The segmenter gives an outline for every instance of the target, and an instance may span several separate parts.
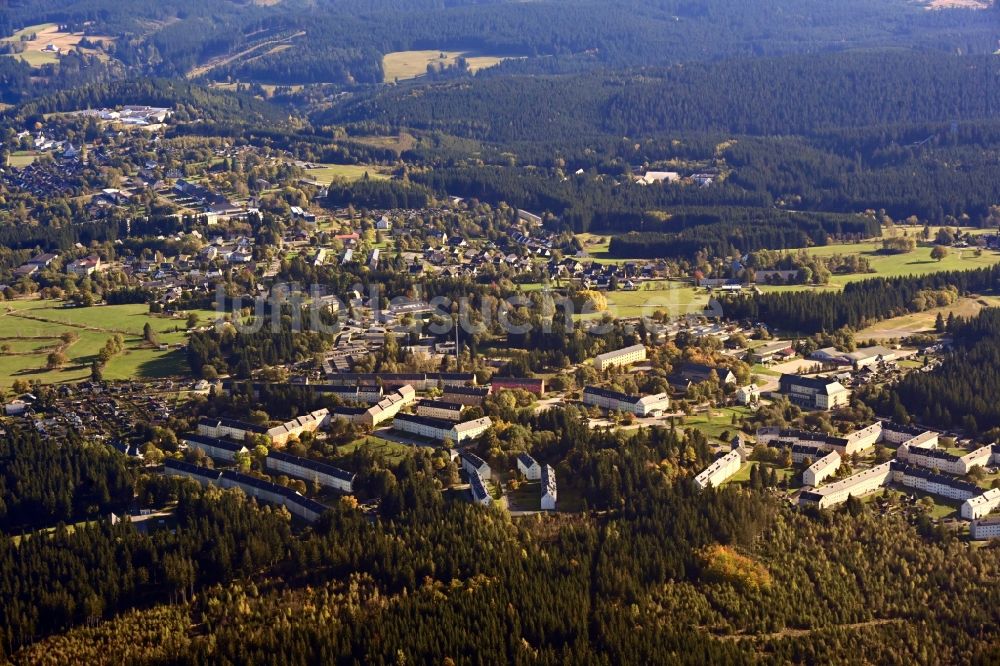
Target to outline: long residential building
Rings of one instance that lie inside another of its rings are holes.
[[[982,489],[974,484],[952,477],[894,460],[861,472],[831,484],[803,492],[800,496],[800,504],[816,504],[822,509],[839,504],[847,500],[849,496],[860,497],[890,483],[895,483],[907,488],[911,488],[955,500],[969,500],[982,495]]]
[[[416,413],[420,416],[449,420],[456,422],[460,421],[464,405],[460,403],[455,403],[436,400],[422,400],[417,406]]]
[[[228,395],[235,393],[244,393],[248,392],[259,399],[261,395],[269,390],[284,390],[293,389],[307,393],[312,393],[316,395],[331,396],[350,403],[372,404],[381,400],[383,395],[383,387],[376,382],[360,383],[345,385],[332,383],[318,384],[314,383],[300,384],[256,382],[233,380],[225,380],[221,385],[223,392]]]
[[[476,378],[474,373],[334,373],[327,374],[327,384],[346,386],[400,386],[410,384],[416,391],[424,391],[434,388],[476,386]]]
[[[893,481],[905,487],[914,488],[928,493],[945,497],[954,500],[967,500],[979,496],[982,492],[982,488],[972,483],[954,477],[936,473],[926,469],[896,461],[892,461]]]
[[[224,488],[239,488],[248,495],[265,502],[282,505],[288,509],[290,513],[310,522],[317,520],[327,509],[324,505],[303,496],[288,488],[259,479],[255,477],[230,470],[224,470],[218,483]]]
[[[810,377],[788,374],[783,374],[779,379],[780,392],[788,397],[791,402],[805,408],[828,411],[849,404],[851,393],[837,380],[824,377]]]
[[[465,440],[478,437],[491,427],[492,422],[489,416],[462,423],[456,423],[443,419],[432,418],[406,414],[398,414],[393,421],[393,428],[422,437],[439,440],[449,439],[457,444]]]
[[[991,488],[981,494],[968,499],[962,504],[961,511],[961,516],[968,520],[973,520],[988,515],[1000,506],[1000,488]]]
[[[644,345],[638,344],[617,350],[607,352],[597,355],[594,359],[594,366],[597,370],[602,371],[612,367],[622,367],[643,361],[647,359],[647,352]]]
[[[984,446],[964,455],[959,456],[944,450],[929,448],[919,448],[902,445],[897,453],[899,459],[913,465],[930,469],[936,469],[942,472],[958,475],[965,475],[975,466],[984,466],[990,463],[993,457],[993,449],[991,445]]]
[[[459,387],[449,386],[444,388],[442,398],[444,401],[462,404],[468,406],[481,406],[490,392],[490,387]]]
[[[210,418],[206,417],[199,420],[197,428],[197,433],[204,436],[219,439],[227,437],[233,440],[242,441],[249,436],[258,435],[266,435],[268,430],[266,427],[237,420],[225,418]]]
[[[285,445],[292,437],[296,437],[306,432],[314,432],[329,422],[329,412],[325,409],[320,409],[277,426],[270,428],[232,419],[203,418],[199,421],[197,430],[198,434],[207,437],[220,439],[227,437],[233,440],[243,442],[250,436],[264,436],[272,445],[281,446]]]
[[[181,477],[195,480],[204,485],[212,484],[224,488],[239,488],[245,493],[262,501],[287,507],[290,513],[310,522],[314,522],[326,511],[327,507],[288,488],[231,470],[219,471],[200,467],[168,458],[164,462],[164,473],[169,476]]]
[[[504,389],[509,390],[523,390],[539,396],[543,395],[545,391],[545,380],[533,378],[505,377],[495,376],[490,379],[490,385],[493,392]]]
[[[1000,515],[984,517],[973,521],[970,527],[970,535],[973,540],[981,540],[994,539],[1000,537]]]
[[[329,410],[323,408],[288,421],[280,425],[268,429],[266,435],[271,441],[274,446],[284,446],[293,438],[297,438],[305,433],[311,433],[329,424],[330,415]]]
[[[221,471],[204,467],[198,466],[170,458],[164,459],[164,473],[168,476],[192,479],[204,485],[216,484],[221,475]]]
[[[292,455],[282,452],[275,451],[270,453],[265,460],[265,466],[269,470],[313,482],[321,486],[347,493],[353,492],[354,474],[328,464]]]
[[[235,462],[237,454],[248,453],[249,449],[242,443],[229,440],[210,437],[193,433],[181,435],[180,441],[190,448],[200,449],[208,456],[214,459],[230,462]]]
[[[460,457],[463,470],[471,476],[476,475],[488,480],[492,477],[492,471],[489,465],[481,458],[475,454],[470,452],[461,452]]]
[[[762,427],[757,430],[757,439],[758,443],[774,446],[811,446],[828,451],[836,451],[842,456],[863,452],[876,444],[881,436],[881,423],[876,423],[844,436],[835,436],[820,432],[776,427]],[[815,452],[807,455],[815,460]],[[795,462],[801,462],[803,458],[799,458]],[[793,449],[793,460],[795,454]]]
[[[669,409],[670,401],[668,395],[664,393],[646,396],[636,396],[597,387],[587,387],[583,390],[582,399],[584,404],[601,408],[610,411],[628,412],[644,418],[650,414],[661,413]]]
[[[395,391],[386,395],[376,404],[365,411],[361,418],[363,425],[374,427],[396,416],[402,408],[414,402],[416,398],[416,393],[413,387],[408,384],[400,387]]]
[[[793,463],[798,464],[804,463],[807,459],[810,461],[816,461],[826,456],[830,449],[826,446],[822,444],[818,444],[806,443],[802,444],[779,440],[777,443],[780,448],[784,448],[790,444],[790,449]]]
[[[716,460],[694,478],[694,484],[700,490],[719,486],[738,472],[746,458],[746,454],[743,449],[735,449]]]
[[[484,506],[488,506],[492,504],[492,499],[486,487],[484,480],[477,471],[470,474],[470,492],[473,502],[477,503]]]
[[[851,496],[860,497],[881,488],[891,480],[892,472],[892,462],[886,462],[870,469],[859,472],[842,480],[807,491],[802,492],[800,496],[800,504],[814,504],[820,508],[827,508],[844,502]]]
[[[550,465],[546,464],[542,466],[541,475],[541,493],[540,508],[544,511],[555,511],[557,500],[557,485],[555,471]]]
[[[838,452],[832,451],[809,466],[803,473],[803,481],[805,485],[814,486],[818,486],[827,478],[836,473],[841,465],[841,458]]]

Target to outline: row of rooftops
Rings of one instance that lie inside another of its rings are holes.
[[[803,501],[818,501],[823,497],[854,486],[868,478],[878,476],[882,474],[899,472],[909,477],[920,478],[930,482],[972,494],[975,498],[982,494],[983,489],[977,485],[951,476],[937,473],[927,469],[907,464],[897,460],[893,460],[863,471],[831,484],[825,485],[810,491],[804,491],[800,496]]]
[[[354,474],[344,470],[328,464],[278,451],[270,451],[267,457],[287,463],[297,465],[315,472],[326,474],[345,481],[353,482]],[[180,436],[182,440],[190,444],[199,445],[236,453],[247,449],[243,443],[229,440],[210,437],[193,433]]]
[[[329,508],[322,504],[304,496],[286,487],[263,480],[256,477],[231,470],[213,470],[168,458],[164,462],[165,468],[175,470],[204,479],[209,482],[218,484],[222,478],[237,485],[251,487],[280,496],[287,501],[293,502],[306,509],[319,514],[324,512]]]

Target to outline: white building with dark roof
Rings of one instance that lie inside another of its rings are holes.
[[[417,406],[417,415],[426,417],[444,419],[456,422],[460,421],[464,405],[460,403],[456,403],[438,400],[422,400]]]
[[[1000,515],[988,516],[974,520],[970,527],[970,535],[973,540],[981,540],[994,539],[1000,537]]]
[[[669,396],[665,393],[656,394],[647,396],[636,396],[597,387],[586,387],[582,394],[582,400],[584,404],[597,407],[609,411],[618,411],[631,413],[641,417],[658,414],[668,410],[670,403]]]
[[[849,403],[851,392],[847,389],[837,380],[824,377],[809,377],[787,374],[782,374],[779,380],[780,392],[788,397],[790,401],[802,407],[827,411],[845,406]]]
[[[517,457],[517,465],[520,472],[526,479],[534,481],[541,479],[541,467],[535,459],[526,453],[520,453]]]
[[[547,464],[542,467],[541,474],[541,499],[540,506],[542,511],[553,511],[556,509],[557,497],[557,487],[555,471],[550,465]]]
[[[491,478],[492,474],[490,466],[482,459],[478,456],[470,452],[461,452],[460,457],[463,470],[471,476],[478,475],[487,480]]]
[[[838,452],[832,451],[809,466],[803,473],[803,481],[805,485],[814,486],[818,486],[827,478],[835,474],[841,464],[841,458]]]
[[[249,449],[241,442],[190,433],[181,435],[180,441],[192,449],[201,449],[208,457],[218,460],[234,463],[237,455],[249,453]]]
[[[594,359],[594,365],[596,369],[602,371],[612,367],[622,367],[646,360],[647,356],[646,349],[644,345],[639,344],[597,355]]]
[[[317,461],[288,454],[283,452],[274,451],[269,453],[265,461],[266,468],[271,471],[310,481],[324,487],[347,493],[353,492],[354,474],[331,465]]]
[[[965,500],[961,507],[961,516],[968,520],[980,518],[989,514],[1000,506],[1000,488],[992,488],[979,495]]]
[[[700,490],[704,490],[710,487],[718,487],[739,471],[745,459],[745,453],[743,449],[735,449],[716,460],[694,478],[694,484]]]

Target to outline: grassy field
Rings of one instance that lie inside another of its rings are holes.
[[[720,440],[724,431],[734,435],[738,430],[739,426],[732,423],[734,415],[737,420],[749,414],[749,410],[744,407],[723,407],[725,408],[712,409],[707,412],[683,418],[679,426],[683,428],[695,428],[703,432],[706,436]]]
[[[452,66],[459,57],[465,57],[470,71],[475,72],[499,64],[504,59],[499,57],[480,55],[474,53],[457,51],[419,50],[388,53],[383,58],[384,81],[389,82],[407,80],[426,75],[428,65],[433,63],[445,66]]]
[[[752,461],[744,464],[738,472],[721,485],[733,483],[745,484],[749,482],[751,468],[760,465],[770,468],[776,469],[779,480],[795,476],[795,470],[790,468],[781,468],[769,463],[764,463],[756,461]]]
[[[336,179],[354,181],[362,179],[366,173],[373,179],[389,179],[388,175],[380,171],[380,167],[365,165],[347,165],[323,164],[314,169],[307,169],[305,174],[308,178],[327,186]]]
[[[44,49],[51,44],[59,48],[62,53],[78,48],[78,44],[85,37],[83,33],[68,33],[59,31],[58,25],[51,23],[46,23],[27,27],[17,32],[12,36],[3,40],[9,42],[19,42],[23,36],[35,35],[36,39],[25,42],[25,52],[11,56],[20,58],[33,67],[39,67],[49,64],[57,64],[59,60],[59,54]],[[103,36],[87,36],[88,40],[94,42],[111,42],[114,38]],[[93,55],[104,56],[104,52],[94,49],[87,49],[79,48],[82,52]]]
[[[10,352],[0,356],[0,389],[6,390],[18,379],[55,383],[73,382],[90,378],[90,365],[106,342],[116,333],[122,333],[125,338],[125,351],[112,359],[104,370],[104,377],[110,379],[150,378],[183,375],[188,371],[183,351],[151,348],[142,339],[143,327],[148,321],[157,335],[157,342],[164,344],[179,344],[185,341],[184,320],[149,315],[147,305],[121,305],[66,309],[55,301],[30,300],[0,303],[0,344],[10,346]],[[48,353],[62,344],[60,336],[68,332],[75,333],[79,338],[64,350],[70,361],[62,368],[51,370],[45,368]],[[210,321],[215,313],[198,312],[204,322]]]
[[[390,464],[397,464],[414,452],[414,447],[383,439],[376,436],[369,435],[360,438],[350,443],[338,447],[338,454],[342,456],[347,456],[351,454],[356,450],[367,444],[371,446],[374,452],[385,457]]]
[[[39,153],[32,151],[16,151],[9,154],[7,162],[7,166],[14,168],[23,168],[31,165],[38,158]]]
[[[402,132],[396,136],[379,136],[351,137],[351,141],[363,144],[395,151],[397,154],[412,149],[417,145],[417,141],[414,136],[408,133]]]
[[[707,290],[699,290],[688,284],[665,280],[643,283],[642,289],[634,291],[620,291],[604,292],[608,302],[607,312],[619,318],[632,318],[652,315],[659,310],[663,310],[673,317],[691,314],[700,314],[710,300]],[[601,319],[603,312],[576,316],[582,319]]]
[[[890,319],[878,323],[857,333],[857,339],[872,339],[881,340],[893,338],[901,338],[920,333],[933,333],[935,321],[938,314],[946,319],[952,312],[956,316],[968,317],[975,316],[982,308],[1000,306],[1000,296],[962,298],[952,305]]]

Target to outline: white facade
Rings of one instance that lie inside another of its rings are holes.
[[[450,403],[438,401],[424,401],[417,405],[416,415],[455,421],[461,421],[462,404],[458,403]]]
[[[311,481],[321,486],[347,493],[353,492],[353,483],[354,475],[328,465],[286,454],[271,453],[265,460],[265,465],[268,470]]]
[[[973,540],[981,540],[992,539],[1000,537],[1000,516],[989,517],[975,520],[970,527],[970,535]]]
[[[760,392],[759,387],[755,384],[751,384],[746,386],[738,388],[735,394],[736,400],[741,404],[746,405],[754,403],[759,403],[760,397]]]
[[[646,360],[647,356],[645,345],[634,345],[625,348],[597,355],[594,360],[594,365],[596,369],[602,371],[611,367],[622,366],[626,366]]]
[[[718,487],[724,482],[737,473],[741,468],[744,458],[742,451],[738,449],[730,452],[715,461],[693,479],[698,490],[703,490],[709,487]]]
[[[661,413],[669,409],[670,401],[667,393],[663,393],[639,397],[602,389],[588,387],[583,391],[582,402],[587,405],[594,406],[610,411],[618,411],[631,413],[641,417],[645,417],[655,413]]]
[[[897,453],[898,457],[910,464],[926,468],[957,475],[965,475],[974,467],[987,465],[992,460],[992,447],[988,445],[975,450],[963,456],[958,456],[936,449],[920,448],[902,445]]]
[[[845,447],[844,454],[849,455],[862,452],[872,447],[881,439],[882,433],[882,422],[877,422],[872,425],[847,435],[847,443]]]
[[[201,449],[208,457],[229,462],[235,462],[236,455],[242,453],[244,454],[249,452],[248,448],[241,444],[206,436],[196,435],[181,435],[181,442],[185,444],[192,449]]]
[[[886,485],[892,478],[892,463],[888,462],[853,475],[847,478],[802,494],[801,502],[809,504],[813,503],[821,508],[825,508],[845,502],[850,496],[860,497]]]
[[[486,480],[492,479],[492,472],[490,466],[483,460],[474,454],[468,453],[462,453],[460,456],[463,470],[471,476],[477,475]]]
[[[968,520],[976,519],[987,515],[1000,506],[1000,488],[993,488],[986,491],[982,494],[968,499],[962,504],[961,511],[961,516]]]
[[[838,452],[834,451],[815,462],[803,472],[803,481],[806,485],[813,486],[818,486],[827,478],[833,475],[839,468],[841,464],[841,458]]]
[[[385,396],[378,403],[367,410],[361,418],[363,423],[372,427],[396,416],[403,407],[414,402],[416,394],[412,386],[406,384],[394,392]]]
[[[551,466],[546,464],[542,467],[541,479],[542,483],[541,486],[542,492],[540,505],[543,511],[554,511],[556,507],[557,497],[557,491],[556,476],[554,470]]]
[[[522,453],[517,456],[517,465],[520,472],[526,479],[534,481],[541,479],[541,467],[537,461],[529,455]]]

